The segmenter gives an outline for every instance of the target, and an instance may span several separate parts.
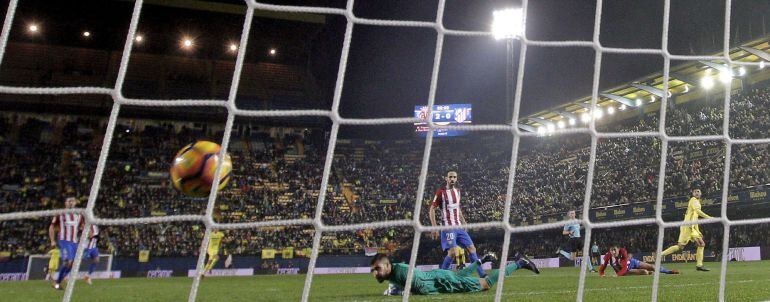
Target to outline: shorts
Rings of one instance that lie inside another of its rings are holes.
[[[442,250],[445,251],[451,248],[458,246],[465,248],[475,245],[468,234],[465,230],[449,230],[440,232]]]
[[[60,251],[60,258],[64,261],[74,261],[76,253],[77,247],[77,243],[69,241],[63,240],[59,240],[58,243]]]
[[[92,248],[84,250],[83,259],[92,259],[97,258],[99,257],[99,253],[98,248]]]
[[[582,251],[583,247],[583,242],[581,237],[569,237],[566,244],[565,245],[562,249],[566,251],[567,252],[575,252]]]
[[[697,229],[693,229],[693,227],[691,226],[681,226],[680,229],[680,233],[679,238],[677,242],[680,244],[685,245],[691,241],[693,241],[693,242],[697,239],[702,239],[703,237],[702,233]]]
[[[211,259],[218,257],[219,251],[217,250],[209,250],[208,249],[207,254],[210,260]]]
[[[629,261],[628,266],[628,270],[637,269],[640,267],[640,261],[634,258],[631,258]]]

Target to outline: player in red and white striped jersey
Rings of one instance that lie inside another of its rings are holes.
[[[85,259],[91,259],[91,263],[89,266],[88,272],[84,278],[87,284],[92,285],[91,276],[99,262],[98,240],[102,235],[98,226],[96,225],[91,225],[88,236],[89,240],[88,246],[84,252],[83,257]]]
[[[53,285],[54,289],[61,289],[60,285],[62,281],[70,271],[76,252],[79,233],[83,229],[84,220],[80,214],[74,213],[62,214],[53,217],[52,221],[49,227],[49,238],[52,247],[56,247],[58,241],[58,246],[60,250],[60,257],[63,262],[59,269],[59,274],[57,279]],[[70,209],[75,207],[79,201],[73,197],[67,197],[64,203],[66,209]]]
[[[440,232],[433,232],[432,236],[435,241],[440,234],[442,250],[447,253],[441,267],[443,269],[449,269],[454,257],[454,247],[459,246],[468,250],[471,260],[475,262],[479,259],[472,240],[466,231],[459,228],[466,222],[461,209],[461,191],[457,187],[458,173],[453,170],[449,170],[445,177],[446,185],[438,189],[434,197],[429,211],[429,215],[432,226],[437,226],[435,211],[437,208],[442,214],[442,224],[445,226],[457,226],[458,229],[446,230]],[[482,268],[478,267],[477,271],[481,279],[487,275]]]

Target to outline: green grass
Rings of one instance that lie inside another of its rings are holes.
[[[283,276],[226,277],[212,277],[204,279],[199,290],[198,301],[299,301],[305,275]],[[111,280],[95,280],[92,287],[78,281],[73,301],[186,301],[191,284],[191,278],[146,279],[142,278],[126,278]],[[505,280],[504,301],[575,301],[578,279],[578,270],[574,268],[544,269],[541,275],[535,275],[528,271],[518,271]],[[682,275],[661,275],[659,301],[717,301],[719,282],[719,263],[706,263],[713,270],[709,272],[695,272],[693,264],[674,264],[667,267],[682,270]],[[400,301],[400,297],[381,297],[386,285],[377,283],[371,275],[315,275],[311,295],[311,301]],[[757,301],[770,300],[770,261],[728,263],[726,301]],[[649,301],[651,296],[652,276],[613,277],[599,278],[597,274],[588,274],[586,281],[585,301]],[[46,281],[0,282],[0,301],[59,301],[64,292],[53,290]],[[469,294],[451,294],[435,296],[414,296],[413,301],[493,301],[494,291]]]

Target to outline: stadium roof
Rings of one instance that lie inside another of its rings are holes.
[[[237,1],[239,4],[194,0],[148,0],[143,3],[154,5],[178,8],[207,11],[211,12],[237,14],[241,15],[245,14],[246,6],[242,1]],[[324,15],[308,13],[293,13],[275,11],[255,10],[253,15],[258,18],[269,18],[322,24],[326,22],[326,18]]]
[[[627,107],[640,107],[648,104],[651,97],[661,97],[664,90],[664,78],[662,72],[657,72],[622,85],[607,89],[598,91],[597,105],[601,108],[617,103],[623,104]],[[728,69],[724,62],[720,62],[716,61],[695,61],[670,67],[668,86],[669,90],[669,97],[686,94],[702,89],[700,79],[712,73],[711,69],[724,70]],[[553,123],[570,118],[574,118],[590,111],[591,95],[520,118],[519,127],[527,131],[531,131],[542,126],[547,126],[548,122]],[[751,63],[756,63],[762,61],[770,61],[770,37],[764,37],[730,49],[729,56],[733,61]],[[723,56],[722,52],[711,54],[711,56]],[[629,118],[633,115],[622,115],[621,119]],[[639,99],[643,100],[640,105]]]

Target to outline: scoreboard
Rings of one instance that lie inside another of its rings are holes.
[[[448,104],[446,105],[434,105],[431,114],[432,121],[437,125],[466,124],[472,124],[472,108],[471,104]],[[465,134],[465,131],[452,129],[434,129],[434,137],[456,136]],[[416,106],[414,110],[414,117],[427,121],[427,106]],[[417,134],[423,137],[427,135],[428,129],[427,122],[416,122],[415,125]]]

